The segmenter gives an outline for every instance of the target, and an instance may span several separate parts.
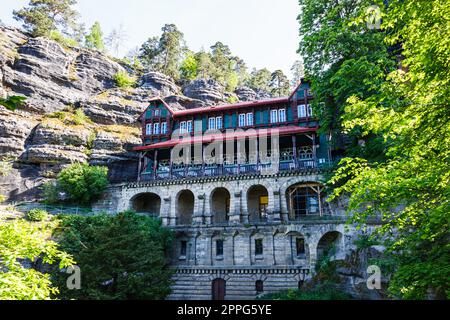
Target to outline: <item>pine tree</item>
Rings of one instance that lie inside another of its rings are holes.
[[[95,22],[91,28],[90,33],[85,38],[85,44],[87,48],[89,48],[96,49],[100,51],[104,51],[105,50],[105,46],[103,38],[103,33],[99,22]]]

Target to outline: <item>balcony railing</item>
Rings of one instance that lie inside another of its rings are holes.
[[[243,164],[203,165],[197,165],[179,166],[171,168],[166,166],[155,171],[142,173],[140,177],[140,181],[167,180],[172,180],[188,178],[223,176],[243,175],[248,174],[267,174],[279,172],[294,171],[304,171],[321,168],[329,167],[330,163],[323,163],[319,164],[316,160],[310,159],[298,159],[297,161],[293,160],[285,160],[281,161],[277,164]]]

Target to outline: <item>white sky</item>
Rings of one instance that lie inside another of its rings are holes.
[[[76,9],[81,13],[81,18],[88,28],[96,21],[100,22],[105,35],[122,24],[128,36],[127,41],[122,45],[119,55],[124,56],[131,48],[141,45],[149,36],[161,35],[161,27],[166,23],[174,23],[183,33],[190,50],[199,51],[203,46],[206,50],[217,41],[221,41],[229,46],[233,54],[242,58],[247,64],[249,69],[266,67],[270,70],[282,69],[287,75],[291,76],[290,67],[299,56],[296,52],[299,40],[297,16],[299,12],[298,0],[79,0]],[[29,0],[0,0],[0,20],[9,25],[21,26],[12,17],[12,11],[28,4]]]

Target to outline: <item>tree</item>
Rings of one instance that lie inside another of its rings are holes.
[[[35,223],[26,221],[22,219],[10,221],[4,220],[0,217],[0,300],[46,300],[58,294],[58,290],[51,282],[50,275],[41,271],[39,267],[43,264],[54,264],[59,263],[57,270],[70,266],[74,264],[73,258],[65,252],[58,248],[57,243],[50,239],[53,232],[57,225],[56,221]]]
[[[271,72],[265,68],[258,70],[254,69],[252,72],[248,83],[250,87],[256,90],[260,89],[267,92],[270,92],[270,90]]]
[[[298,51],[304,59],[305,66],[315,98],[312,104],[315,112],[319,117],[321,122],[321,131],[326,132],[331,131],[333,137],[339,138],[342,127],[342,116],[349,97],[355,95],[363,99],[374,93],[386,79],[387,75],[396,68],[396,52],[384,42],[385,34],[376,29],[372,30],[367,28],[365,19],[359,23],[354,22],[364,16],[368,7],[377,3],[383,7],[383,1],[361,0],[346,0],[337,2],[333,0],[318,1],[312,0],[300,0],[301,12],[299,18],[301,39]],[[384,147],[379,139],[365,138],[365,148],[357,144],[361,137],[357,128],[347,133],[352,143],[347,149],[349,154],[362,155],[369,153],[376,160],[384,156]],[[331,142],[337,145],[338,139]]]
[[[180,74],[179,72],[181,60],[185,49],[183,34],[174,24],[165,24],[162,29],[162,33],[161,37],[151,37],[142,45],[139,57],[145,67],[161,72],[175,79],[175,80],[179,79]]]
[[[211,77],[212,75],[213,64],[212,60],[211,55],[210,53],[206,52],[202,49],[200,52],[196,53],[195,57],[197,62],[197,68],[198,72],[197,73],[199,78],[201,78],[206,79]]]
[[[121,24],[116,28],[112,30],[105,40],[105,42],[111,52],[116,56],[118,56],[120,47],[126,42],[127,38],[127,34],[122,24]]]
[[[354,93],[349,97],[344,109],[342,125],[346,131],[357,130],[366,137],[372,134],[382,137],[386,150],[386,160],[373,162],[370,158],[351,157],[343,160],[330,185],[335,187],[332,199],[342,195],[349,196],[348,211],[354,213],[353,222],[364,222],[369,217],[377,215],[385,222],[375,235],[386,240],[386,258],[393,272],[388,288],[393,296],[407,299],[450,298],[450,243],[450,173],[450,107],[450,66],[448,62],[450,51],[448,20],[450,9],[446,4],[438,0],[423,1],[411,0],[392,2],[386,7],[379,3],[379,7],[383,12],[382,30],[376,33],[387,47],[401,43],[401,68],[390,72],[386,78],[378,72],[379,79],[373,79],[367,69],[369,59],[361,60],[359,65],[353,65],[352,70],[363,70],[362,74],[354,74],[358,79],[372,87],[363,94]],[[355,21],[359,27],[365,26],[364,12]],[[371,66],[380,68],[372,61]],[[342,65],[351,66],[343,60]]]
[[[198,64],[196,59],[194,53],[193,53],[189,51],[186,55],[185,59],[182,61],[180,69],[180,74],[182,79],[190,80],[194,80],[197,76],[198,70]]]
[[[74,29],[77,24],[78,13],[71,7],[76,4],[76,0],[30,0],[29,6],[13,12],[14,18],[19,21],[22,21],[24,29],[29,32],[34,36],[49,36],[50,32],[62,28],[63,32],[68,33],[69,29]]]
[[[161,225],[161,221],[145,216],[141,216],[131,212],[126,212],[115,215],[79,216],[70,216],[62,217],[61,224],[63,232],[57,235],[62,249],[73,254],[81,271],[81,290],[67,290],[65,280],[60,273],[55,273],[55,278],[61,292],[60,299],[103,300],[119,300],[130,299],[163,300],[170,292],[172,270],[169,266],[168,252],[173,238],[172,233]]]
[[[95,22],[92,27],[91,26],[90,32],[85,38],[85,45],[87,48],[96,49],[100,51],[105,51],[105,45],[103,39],[103,33],[99,22]]]
[[[270,85],[270,92],[271,92],[273,96],[278,96],[276,97],[284,96],[288,95],[290,92],[290,85],[289,81],[287,77],[283,72],[282,70],[276,70],[271,74]]]
[[[293,66],[291,67],[291,71],[293,76],[292,81],[291,83],[293,87],[297,86],[305,76],[305,71],[303,59],[302,59],[294,62]]]
[[[71,165],[60,172],[58,176],[58,183],[62,190],[66,192],[72,201],[75,201],[83,205],[87,205],[102,195],[108,184],[108,178],[107,180],[108,170],[106,167],[90,166],[87,164],[76,163]]]

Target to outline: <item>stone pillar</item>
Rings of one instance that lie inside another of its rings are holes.
[[[242,207],[241,209],[242,203],[242,193],[243,192],[239,191],[232,194],[232,197],[230,205],[230,217],[229,222],[232,224],[237,224],[241,223],[241,215]]]
[[[280,217],[282,221],[289,221],[289,210],[287,202],[286,192],[281,192],[280,190]]]
[[[195,201],[195,204],[193,218],[193,224],[196,225],[200,225],[204,223],[204,214],[205,214],[204,210],[205,198],[205,194],[201,194],[197,196],[197,201]]]
[[[308,244],[309,253],[309,257],[310,269],[311,271],[315,270],[315,268],[317,261],[317,243],[313,244],[309,243],[311,244]]]
[[[170,226],[172,221],[172,220],[170,216],[171,202],[171,197],[169,196],[164,196],[162,199],[160,211],[160,216],[162,220],[163,225],[166,226]]]
[[[280,193],[279,189],[273,191],[272,196],[269,197],[269,207],[271,210],[270,215],[269,213],[268,218],[269,222],[278,222],[282,219],[281,218],[280,212],[281,214],[280,205]]]

